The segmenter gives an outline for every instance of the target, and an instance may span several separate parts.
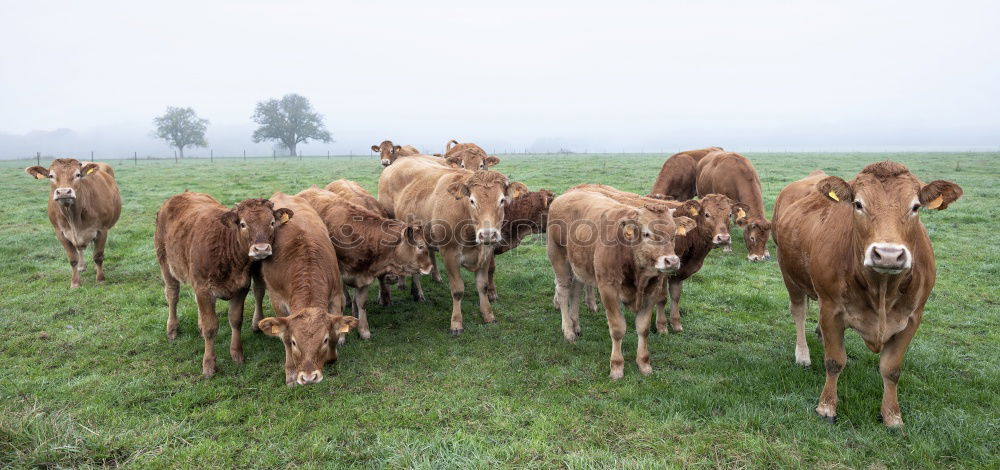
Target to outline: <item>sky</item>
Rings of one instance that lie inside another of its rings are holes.
[[[258,101],[295,92],[311,100],[337,142],[303,146],[304,154],[369,154],[369,146],[386,138],[430,153],[442,151],[446,140],[473,141],[490,151],[657,152],[716,145],[735,150],[787,150],[1000,149],[1000,1],[731,1],[499,2],[375,1],[18,1],[0,1],[0,159],[36,154],[78,156],[94,151],[104,156],[173,155],[167,144],[152,137],[152,119],[170,106],[189,106],[209,121],[208,147],[188,154],[270,154],[273,145],[251,143],[253,108]]]

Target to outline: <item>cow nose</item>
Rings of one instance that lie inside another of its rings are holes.
[[[476,236],[476,240],[478,244],[488,244],[486,245],[497,243],[501,241],[501,235],[499,230],[494,228],[485,228],[477,230]]]
[[[680,261],[678,256],[674,255],[667,256],[662,256],[657,259],[656,269],[660,271],[674,271],[678,269],[680,265]]]
[[[272,254],[272,249],[270,243],[259,243],[252,245],[249,254],[250,257],[256,259],[262,259],[266,258]]]
[[[381,161],[381,165],[384,167],[385,167],[389,166],[391,162],[390,161],[386,159],[382,159]]]
[[[716,245],[724,245],[730,242],[731,238],[729,234],[717,234],[713,239],[713,243]]]
[[[54,194],[54,199],[71,199],[75,198],[75,190],[69,186],[65,188],[59,188],[55,189]]]
[[[868,259],[866,264],[878,270],[885,270],[897,272],[904,269],[908,268],[910,264],[910,254],[906,247],[898,244],[886,243],[875,243],[870,246]]]
[[[323,378],[321,370],[316,370],[311,373],[299,372],[297,376],[297,381],[300,385],[304,385],[316,383],[320,382]]]

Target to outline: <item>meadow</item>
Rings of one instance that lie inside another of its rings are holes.
[[[734,236],[734,253],[713,250],[700,273],[684,284],[682,334],[651,334],[652,375],[642,377],[634,363],[635,337],[631,313],[624,343],[625,379],[613,382],[607,377],[610,345],[604,313],[581,312],[583,335],[574,345],[562,339],[559,314],[552,306],[553,283],[542,236],[533,236],[515,250],[498,258],[496,324],[482,324],[474,295],[464,299],[465,333],[453,338],[447,330],[451,300],[446,285],[424,282],[429,302],[417,303],[397,289],[390,308],[369,301],[372,340],[362,342],[353,331],[320,385],[286,388],[282,367],[284,352],[279,340],[249,331],[249,309],[243,326],[246,363],[237,367],[228,356],[229,329],[223,326],[216,341],[219,370],[213,379],[200,376],[202,347],[191,289],[181,287],[179,338],[172,343],[165,339],[166,306],[152,244],[155,211],[166,198],[185,189],[209,193],[229,205],[247,197],[267,197],[278,190],[292,193],[339,178],[354,179],[375,193],[380,168],[375,158],[279,160],[112,161],[123,196],[123,215],[110,234],[105,261],[107,284],[96,286],[91,262],[81,289],[69,290],[70,270],[45,213],[48,184],[25,175],[26,161],[0,163],[5,198],[0,213],[0,467],[310,467],[528,468],[773,467],[843,468],[1000,467],[1000,208],[1000,153],[815,154],[748,154],[761,176],[768,213],[780,188],[817,168],[849,180],[867,163],[888,158],[905,163],[921,180],[948,179],[964,187],[964,197],[944,211],[922,214],[937,255],[938,277],[922,325],[906,357],[899,393],[905,426],[900,432],[886,429],[878,419],[882,388],[877,359],[853,331],[847,334],[848,365],[841,377],[837,424],[826,424],[813,412],[823,381],[821,341],[812,333],[818,311],[812,302],[807,322],[813,367],[803,369],[793,363],[794,330],[777,262],[749,263],[741,236]],[[636,192],[647,193],[665,155],[503,155],[496,169],[531,187],[562,191],[581,182],[599,182]],[[464,272],[468,292],[475,291],[471,273]]]

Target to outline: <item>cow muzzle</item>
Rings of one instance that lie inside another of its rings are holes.
[[[753,262],[770,260],[771,258],[768,250],[765,250],[763,254],[748,254],[748,260]]]
[[[712,242],[715,247],[726,245],[731,242],[731,238],[729,234],[725,233],[719,233],[714,236]]]
[[[477,244],[486,245],[491,245],[500,242],[502,238],[500,230],[493,228],[486,228],[477,230],[476,235],[476,240]]]
[[[304,372],[298,372],[296,379],[296,383],[299,385],[305,385],[317,383],[321,382],[323,378],[322,370],[315,370],[310,373]]]
[[[387,159],[382,159],[381,161],[381,165],[384,167],[386,167],[390,165],[391,163],[391,161]]]
[[[674,255],[667,256],[662,256],[658,257],[655,267],[658,271],[663,272],[672,272],[678,270],[680,266],[680,261],[678,256]]]
[[[255,260],[260,260],[264,259],[268,257],[272,254],[272,249],[270,243],[258,243],[251,246],[249,253],[249,257]]]
[[[890,243],[873,243],[865,250],[864,265],[882,274],[897,274],[911,267],[912,257],[908,248],[900,244]]]
[[[76,198],[75,190],[70,187],[65,187],[63,188],[56,188],[53,193],[53,198],[54,200],[63,204],[70,204],[74,202]]]

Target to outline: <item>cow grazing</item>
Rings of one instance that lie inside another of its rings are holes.
[[[432,262],[424,235],[423,222],[415,221],[408,224],[368,210],[329,191],[311,188],[297,194],[317,211],[329,234],[328,245],[335,247],[341,277],[346,285],[356,290],[351,306],[358,319],[358,333],[364,340],[371,337],[365,305],[368,297],[368,288],[375,280],[390,273],[398,275],[416,275],[429,273]]]
[[[659,174],[652,187],[651,194],[661,194],[670,199],[681,200],[688,200],[693,198],[697,193],[696,187],[697,163],[691,156],[681,153],[670,157],[663,165]]]
[[[389,140],[385,140],[379,144],[371,146],[371,150],[380,154],[380,162],[383,167],[386,167],[390,165],[399,157],[415,155],[419,155],[420,151],[414,147],[409,145],[402,145],[404,146],[395,145]]]
[[[83,162],[73,159],[55,159],[48,168],[33,166],[26,169],[27,173],[37,179],[49,179],[51,186],[47,209],[48,216],[56,235],[66,252],[71,268],[72,277],[70,288],[80,288],[80,273],[85,270],[84,252],[89,243],[94,242],[93,260],[96,267],[96,281],[101,284],[105,279],[103,266],[105,246],[109,230],[114,226],[120,215],[122,203],[112,167],[104,163]]]
[[[568,341],[574,341],[580,333],[579,312],[579,298],[583,286],[597,287],[605,307],[612,344],[610,375],[612,379],[622,378],[624,362],[621,351],[621,342],[625,332],[625,321],[620,309],[622,302],[636,313],[636,327],[638,338],[636,361],[642,374],[652,373],[647,343],[653,302],[660,295],[666,274],[680,268],[680,259],[674,252],[675,235],[694,228],[694,221],[684,216],[673,217],[665,204],[651,203],[638,208],[619,202],[600,192],[585,189],[573,188],[554,200],[549,210],[547,236],[547,252],[555,273],[556,293],[562,317],[562,332]]]
[[[487,294],[488,272],[493,256],[494,245],[502,241],[501,227],[507,203],[527,190],[523,184],[509,181],[505,176],[497,172],[486,170],[473,171],[436,167],[424,164],[416,159],[406,159],[391,166],[382,172],[379,183],[379,201],[397,219],[411,221],[418,220],[425,221],[425,228],[430,246],[441,252],[448,275],[452,299],[451,334],[460,334],[463,330],[461,303],[465,290],[460,269],[464,267],[476,273],[476,285],[479,296],[479,308],[485,323],[496,322]]]
[[[955,183],[939,180],[924,184],[900,163],[885,161],[868,165],[850,182],[818,172],[785,188],[777,197],[774,222],[779,264],[790,299],[790,310],[796,326],[795,358],[798,364],[809,366],[811,362],[804,331],[804,321],[809,297],[819,301],[819,327],[823,343],[826,380],[815,411],[829,422],[835,421],[837,402],[837,380],[847,361],[844,343],[845,328],[852,328],[858,332],[870,350],[880,354],[879,368],[883,381],[882,418],[885,425],[895,427],[903,425],[897,395],[897,386],[905,352],[921,321],[925,304],[935,281],[935,259],[930,240],[919,215],[920,210],[944,210],[962,195],[962,189]]]
[[[514,199],[505,210],[504,218],[501,229],[501,242],[494,246],[494,258],[491,262],[489,270],[489,285],[487,289],[487,293],[489,301],[497,301],[497,296],[494,276],[496,265],[495,260],[496,256],[516,248],[527,235],[546,232],[548,209],[555,196],[554,193],[545,189],[537,191],[526,193]]]
[[[240,333],[244,304],[251,280],[251,263],[271,256],[275,232],[280,232],[280,226],[293,218],[293,211],[284,208],[276,209],[267,199],[247,199],[230,210],[209,195],[185,191],[168,199],[157,212],[154,244],[164,283],[165,296],[168,304],[167,337],[171,340],[175,339],[178,331],[177,308],[180,281],[190,284],[194,292],[198,308],[198,324],[204,340],[203,373],[206,377],[214,376],[216,361],[213,342],[219,325],[214,305],[217,299],[229,300],[229,321],[232,331],[230,350],[232,359],[239,364],[244,362]]]
[[[751,162],[744,156],[731,152],[712,152],[705,156],[698,164],[697,190],[700,197],[713,193],[725,195],[734,201],[746,204],[750,209],[745,217],[740,217],[736,223],[744,229],[744,236],[750,261],[761,261],[771,258],[767,246],[771,225],[765,216],[760,180]],[[730,247],[726,246],[725,251],[730,251]]]
[[[326,225],[304,198],[277,192],[270,199],[276,209],[294,211],[295,217],[284,224],[274,237],[273,254],[262,262],[254,280],[255,310],[253,324],[256,329],[282,340],[285,351],[285,381],[288,386],[305,385],[322,381],[324,364],[338,359],[336,346],[339,339],[358,323],[356,319],[340,315],[343,304],[343,293],[336,252],[330,243]],[[263,304],[265,286],[276,317],[263,318]]]
[[[701,149],[689,150],[679,152],[671,156],[671,158],[681,155],[686,155],[693,159],[696,164],[708,155],[717,152],[724,152],[724,149],[720,147],[710,147]]]
[[[452,167],[474,170],[487,170],[500,162],[499,157],[487,155],[484,149],[473,143],[459,143],[453,139],[446,144],[446,151],[442,156]]]

